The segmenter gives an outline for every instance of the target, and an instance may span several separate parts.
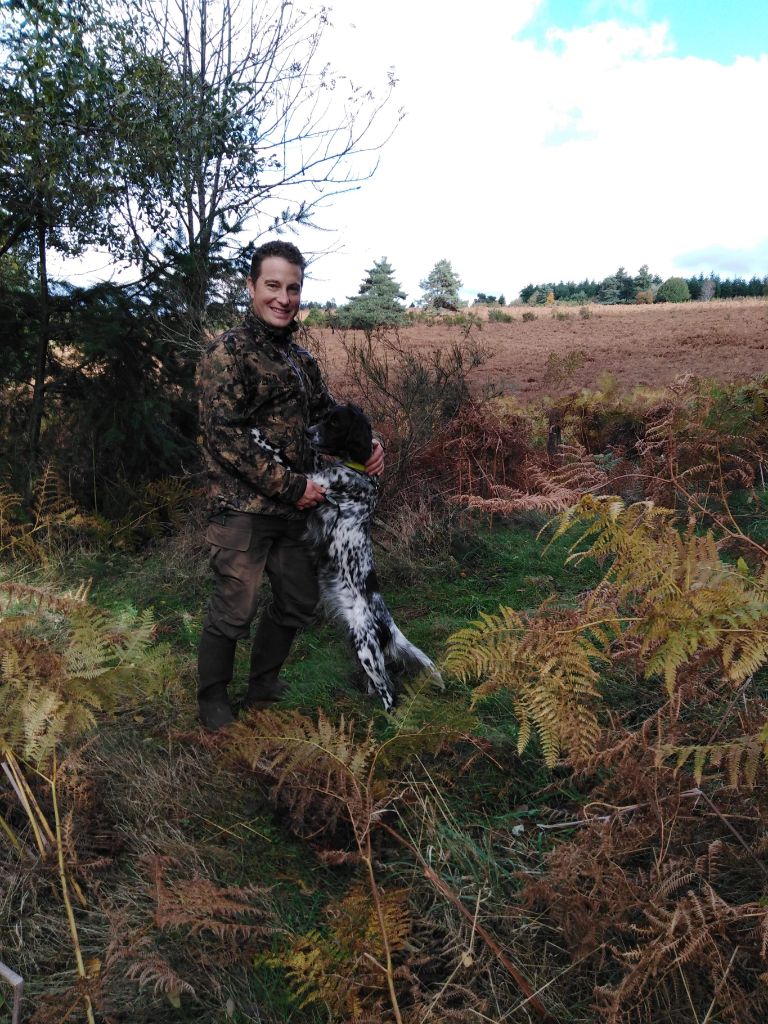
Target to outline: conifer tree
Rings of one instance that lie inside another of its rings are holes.
[[[347,304],[339,309],[340,326],[363,329],[369,337],[373,330],[378,326],[403,324],[405,317],[405,312],[401,303],[405,298],[405,294],[394,278],[394,269],[384,256],[370,268],[360,287],[358,295],[350,298]]]
[[[423,291],[421,305],[437,309],[457,309],[460,302],[458,291],[462,286],[462,282],[447,259],[442,259],[437,262],[428,276],[419,283]]]

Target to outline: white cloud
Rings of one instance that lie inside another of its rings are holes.
[[[728,272],[768,274],[763,240],[768,236],[764,206],[764,98],[768,92],[768,57],[740,58],[729,64],[675,55],[674,39],[666,22],[627,26],[619,21],[621,5],[600,3],[598,10],[615,16],[575,30],[552,29],[539,42],[519,36],[542,5],[542,0],[476,0],[470,5],[451,5],[442,0],[391,0],[387,5],[336,0],[322,56],[360,85],[380,85],[392,64],[399,79],[393,105],[406,107],[407,116],[382,152],[379,172],[356,192],[331,200],[318,221],[330,234],[301,230],[297,241],[308,251],[343,246],[343,251],[317,260],[305,287],[306,300],[342,299],[355,293],[372,261],[387,255],[410,299],[420,296],[419,284],[439,258],[449,258],[471,296],[479,290],[513,297],[526,282],[606,276],[622,264],[632,273],[644,262],[664,277],[686,266],[692,252],[723,261],[705,268]]]
[[[661,275],[673,272],[676,254],[707,246],[752,247],[766,234],[758,199],[763,190],[762,100],[768,87],[768,58],[742,58],[727,66],[708,60],[674,57],[674,43],[665,22],[630,28],[613,19],[571,31],[551,30],[543,44],[515,38],[539,4],[499,5],[480,0],[454,18],[430,0],[411,5],[395,0],[365,21],[357,4],[354,60],[367,70],[394,62],[400,79],[397,101],[407,107],[408,117],[386,148],[375,180],[328,211],[325,222],[338,228],[347,254],[323,260],[316,271],[328,281],[307,286],[308,298],[352,295],[373,259],[388,255],[411,298],[419,296],[418,282],[439,258],[449,258],[469,289],[515,294],[526,281],[607,275],[621,263],[632,271],[646,262]],[[338,67],[352,51],[342,44],[334,55]]]

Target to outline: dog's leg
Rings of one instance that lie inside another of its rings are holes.
[[[394,688],[386,670],[385,661],[382,650],[368,629],[364,625],[361,629],[353,628],[350,632],[356,655],[364,671],[368,677],[370,685],[382,701],[385,711],[390,711],[394,705]],[[369,626],[375,629],[372,617]]]
[[[394,705],[394,688],[386,669],[383,646],[388,639],[388,632],[383,632],[374,612],[363,595],[344,585],[340,585],[337,577],[329,578],[327,572],[320,571],[320,586],[324,605],[331,616],[341,620],[345,626],[356,656],[369,681],[369,693],[377,694],[388,712]]]
[[[395,623],[389,610],[380,593],[376,592],[371,598],[371,603],[374,615],[377,621],[382,624],[381,632],[389,637],[384,644],[384,653],[389,659],[402,665],[408,675],[415,676],[422,672],[429,672],[439,685],[443,682],[441,675],[432,661],[425,653],[408,640]]]

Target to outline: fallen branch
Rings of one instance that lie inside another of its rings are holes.
[[[11,1024],[20,1024],[21,1018],[21,1007],[24,983],[23,978],[0,961],[0,976],[11,985],[14,993],[13,997],[12,1018]]]

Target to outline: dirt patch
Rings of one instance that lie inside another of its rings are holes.
[[[472,375],[472,383],[479,388],[490,382],[504,392],[525,399],[583,387],[594,388],[602,375],[611,374],[622,392],[641,385],[655,387],[670,383],[684,373],[721,380],[768,375],[768,300],[735,300],[674,305],[589,307],[589,318],[581,317],[578,308],[535,309],[536,320],[522,321],[523,308],[511,307],[506,311],[514,317],[512,323],[485,322],[472,333],[479,343],[490,351],[491,358]],[[461,338],[462,328],[448,320],[433,324],[419,324],[400,329],[400,338],[415,351],[446,347]],[[313,330],[313,339],[332,382],[342,380],[346,360],[339,333],[326,330]]]

